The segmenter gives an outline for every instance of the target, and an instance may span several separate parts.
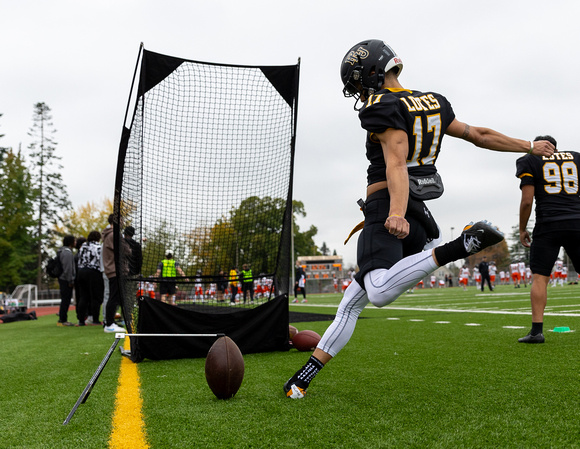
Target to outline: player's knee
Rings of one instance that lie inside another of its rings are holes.
[[[383,307],[390,304],[396,300],[399,296],[388,290],[379,292],[375,291],[371,292],[367,291],[368,299],[374,306],[379,307]]]
[[[365,275],[365,287],[369,301],[376,307],[383,307],[395,301],[400,294],[401,293],[398,288],[394,288],[389,281],[390,279],[390,274],[388,270],[384,269],[377,269],[370,272]]]

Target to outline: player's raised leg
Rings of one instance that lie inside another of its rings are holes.
[[[375,269],[364,276],[365,291],[357,282],[352,282],[345,292],[334,320],[326,331],[314,352],[306,364],[293,375],[284,385],[286,396],[293,399],[303,398],[310,383],[318,373],[346,344],[352,336],[359,315],[369,301],[379,308],[391,303],[409,288],[416,285],[418,281],[441,266],[476,253],[503,240],[504,236],[497,228],[487,221],[468,224],[457,239],[429,251],[425,251],[404,258],[388,269]]]

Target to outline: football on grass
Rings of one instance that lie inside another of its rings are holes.
[[[304,331],[297,332],[292,339],[293,346],[300,351],[312,351],[315,349],[321,338],[319,334],[311,330],[302,330]]]
[[[210,349],[207,356],[205,364],[205,370],[206,380],[211,390],[218,399],[228,399],[234,396],[240,388],[243,379],[245,366],[242,354],[235,342],[226,335],[217,339]]]

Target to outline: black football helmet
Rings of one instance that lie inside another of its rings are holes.
[[[344,58],[341,65],[341,78],[344,85],[343,91],[344,97],[354,97],[358,101],[362,95],[366,98],[382,88],[384,81],[385,73],[395,67],[398,69],[397,76],[401,73],[403,66],[402,60],[399,58],[391,47],[381,40],[372,39],[361,42],[352,47],[348,52]]]

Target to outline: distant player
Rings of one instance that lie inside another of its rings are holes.
[[[258,299],[262,297],[264,292],[263,291],[262,282],[263,276],[261,275],[255,279],[254,284],[255,298]]]
[[[155,297],[154,284],[150,282],[146,281],[140,281],[138,285],[137,298],[147,296],[151,298],[155,299]]]
[[[525,275],[526,279],[526,282],[531,285],[533,280],[532,273],[530,267],[526,267],[526,271]]]
[[[210,283],[207,292],[207,297],[211,298],[209,299],[213,299],[216,297],[217,285],[216,283]]]
[[[490,279],[492,287],[495,287],[496,278],[497,268],[494,261],[491,261],[489,265],[489,271]]]
[[[577,272],[580,271],[580,206],[579,185],[580,153],[569,151],[562,152],[557,150],[551,157],[545,157],[529,155],[519,158],[516,163],[516,175],[520,180],[521,193],[519,231],[521,244],[526,247],[530,247],[530,265],[533,276],[531,291],[532,325],[530,332],[517,341],[524,343],[543,343],[545,339],[543,333],[543,324],[544,312],[547,302],[547,288],[551,271],[562,246],[570,258]],[[526,228],[535,201],[535,224],[532,238]],[[535,138],[550,140],[556,146],[556,140],[549,136]]]
[[[523,261],[519,261],[521,262],[518,262],[518,268],[520,276],[520,279],[524,282],[524,286],[527,287],[527,283],[525,275],[526,267],[525,263]]]
[[[178,274],[183,277],[188,281],[178,262],[174,260],[172,253],[167,253],[164,260],[159,263],[156,274],[156,278],[162,278],[165,280],[160,280],[159,287],[162,302],[169,302],[175,306],[176,301],[176,292],[177,290],[175,281]]]
[[[195,290],[194,299],[203,301],[204,297],[203,287],[201,275],[201,271],[196,272],[196,277],[194,286]]]
[[[478,267],[474,267],[473,270],[473,278],[475,282],[477,288],[479,289],[481,284],[481,272],[480,272]]]
[[[551,285],[555,286],[560,283],[560,281],[562,274],[563,265],[563,261],[559,259],[557,259],[554,265],[553,278],[553,284]]]
[[[272,291],[272,286],[273,282],[272,278],[268,278],[264,277],[262,280],[264,293],[265,296],[269,296],[274,293]]]
[[[514,262],[510,264],[510,266],[511,278],[513,282],[515,288],[520,288],[521,276],[519,270],[519,264],[518,262]]]
[[[470,275],[470,273],[469,268],[465,265],[460,269],[459,278],[459,285],[461,285],[462,286],[464,291],[466,291]]]
[[[567,284],[568,273],[568,269],[567,266],[564,265],[562,268],[561,279],[560,278],[561,284],[561,286]]]
[[[430,287],[433,288],[435,287],[436,281],[436,276],[432,275],[431,277],[430,275]]]

